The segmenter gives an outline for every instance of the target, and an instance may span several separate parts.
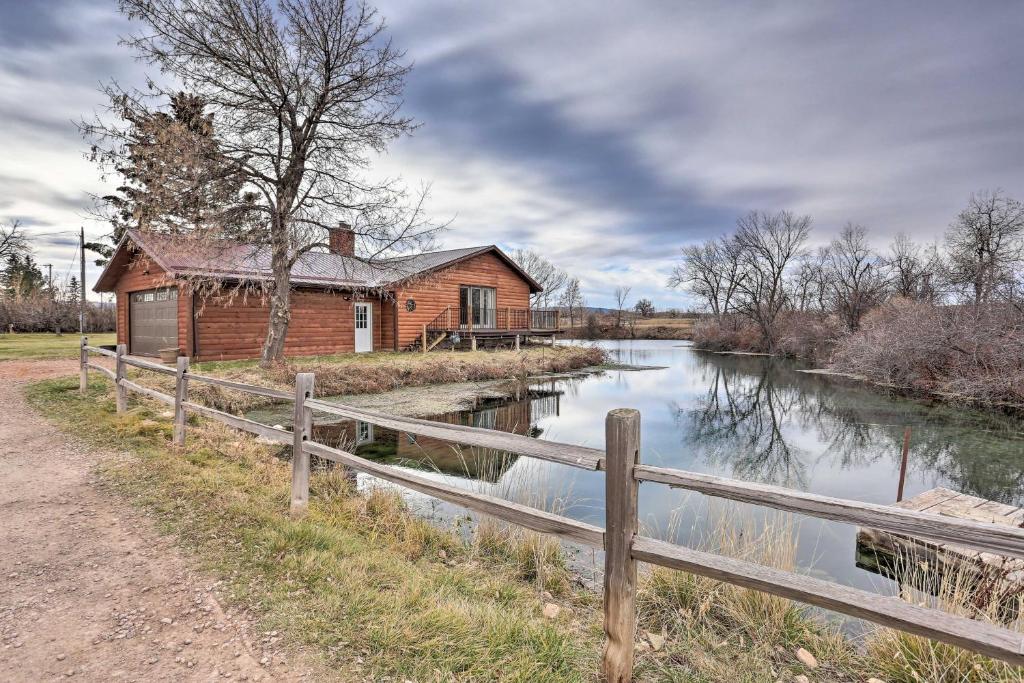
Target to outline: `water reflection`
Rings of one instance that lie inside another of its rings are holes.
[[[669,404],[677,415],[677,422],[685,445],[702,447],[708,464],[718,467],[728,466],[734,477],[803,488],[806,484],[806,466],[797,447],[788,441],[782,431],[782,426],[797,405],[800,395],[775,382],[770,371],[753,374],[742,371],[738,366],[726,367],[709,363],[702,369],[708,381],[707,394],[695,409],[682,409],[674,401]]]
[[[1007,417],[912,400],[895,399],[827,377],[799,372],[792,363],[777,360],[694,352],[693,366],[707,386],[692,408],[670,401],[683,444],[702,452],[707,465],[735,477],[803,489],[814,488],[808,470],[833,476],[846,471],[898,468],[905,426],[912,427],[910,471],[966,493],[1002,502],[1019,503],[1024,495],[1024,446],[1017,421]],[[895,481],[877,479],[878,488],[891,494],[885,503],[895,499]]]
[[[347,449],[363,457],[488,483],[497,483],[519,459],[517,455],[491,449],[463,446],[441,439],[381,428],[366,422],[345,420],[336,422],[316,424],[313,437],[319,441]],[[561,389],[532,387],[518,399],[506,400],[489,399],[481,401],[475,409],[432,416],[432,420],[449,424],[497,430],[538,438],[544,433],[538,422],[542,419],[558,416],[562,393]]]
[[[1024,432],[1018,420],[949,406],[893,398],[845,381],[804,373],[793,363],[755,356],[734,356],[692,351],[676,342],[626,341],[604,343],[617,361],[664,368],[644,371],[609,371],[595,376],[547,381],[515,400],[482,402],[472,410],[432,417],[444,422],[490,428],[603,449],[603,418],[610,409],[632,406],[642,413],[642,460],[647,463],[774,484],[832,496],[881,503],[895,501],[904,427],[912,427],[906,497],[939,486],[1014,505],[1024,504]],[[466,447],[350,422],[316,427],[318,439],[352,448],[360,455],[416,468],[482,492],[545,506],[562,500],[565,514],[590,523],[603,524],[604,474],[487,450]],[[881,578],[855,566],[855,526],[800,517],[797,527],[797,563],[802,569],[861,588],[890,592],[895,588]],[[649,529],[677,528],[676,539],[684,543],[704,535],[710,522],[707,498],[655,484],[644,484],[640,491],[641,522]],[[756,520],[764,509],[742,504],[740,514]]]

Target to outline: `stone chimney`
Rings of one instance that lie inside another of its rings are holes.
[[[328,229],[329,235],[329,251],[332,253],[345,256],[354,256],[355,234],[351,227],[347,222],[339,221],[337,228]]]

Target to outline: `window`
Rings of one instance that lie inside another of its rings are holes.
[[[366,329],[368,326],[368,306],[361,305],[357,305],[355,312],[355,325],[356,329]]]
[[[177,287],[158,289],[131,293],[129,297],[131,302],[138,303],[161,301],[177,300],[178,296]]]
[[[371,442],[373,441],[373,424],[366,422],[358,421],[356,425],[356,444],[359,445]]]
[[[475,327],[492,328],[496,327],[496,290],[490,287],[462,286],[460,290],[460,324],[467,327],[470,323]]]

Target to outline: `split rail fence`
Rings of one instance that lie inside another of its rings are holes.
[[[632,409],[610,410],[605,419],[605,450],[540,440],[510,433],[385,414],[315,399],[313,373],[297,373],[294,393],[191,373],[188,358],[179,358],[175,369],[127,355],[125,344],[112,351],[90,346],[82,337],[80,388],[85,393],[90,369],[115,381],[117,411],[126,411],[129,391],[174,407],[173,444],[183,446],[190,412],[292,447],[291,512],[301,515],[309,500],[310,454],[404,487],[524,527],[604,550],[604,628],[606,636],[602,659],[603,678],[614,682],[631,680],[636,632],[637,563],[641,561],[690,573],[809,604],[968,649],[1019,666],[1024,664],[1024,633],[812,577],[692,549],[639,534],[637,495],[641,481],[667,485],[707,495],[881,530],[1017,558],[1024,558],[1024,529],[948,517],[882,505],[842,499],[709,475],[646,465],[640,462],[640,413]],[[315,411],[469,446],[491,448],[606,474],[606,522],[604,528],[481,493],[460,489],[408,471],[368,460],[312,440],[312,416]],[[189,401],[188,387],[195,381],[294,403],[294,429],[289,432]],[[154,390],[125,377],[128,366],[176,377],[174,397]],[[90,361],[89,353],[114,358],[114,370]]]

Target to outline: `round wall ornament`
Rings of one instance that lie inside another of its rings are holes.
[[[416,308],[416,301],[410,297],[405,303],[406,310],[410,312],[414,311]]]

